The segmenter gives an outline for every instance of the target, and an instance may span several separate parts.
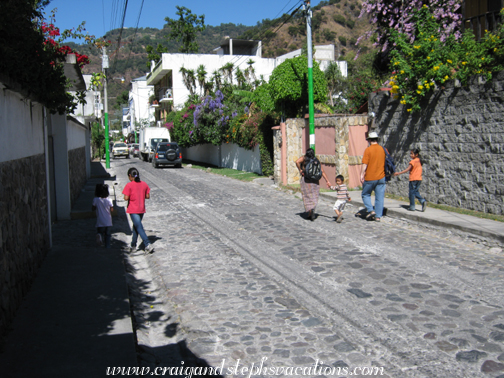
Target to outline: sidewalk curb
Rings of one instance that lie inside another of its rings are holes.
[[[399,219],[403,219],[440,227],[447,229],[457,230],[466,233],[486,238],[491,239],[501,244],[504,244],[504,236],[493,232],[480,230],[438,220],[424,217],[409,212],[405,213],[397,210],[384,207],[384,216]],[[352,192],[349,193],[352,198],[351,203],[356,206],[364,206],[360,196],[355,198],[352,196]],[[335,201],[335,194],[323,193],[321,191],[320,196],[331,201]]]

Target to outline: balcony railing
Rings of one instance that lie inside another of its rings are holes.
[[[485,33],[485,30],[492,31],[496,29],[498,23],[502,22],[501,21],[500,11],[487,12],[487,13],[471,17],[465,18],[463,22],[464,29],[472,29],[474,33],[477,40],[481,39]]]
[[[173,101],[173,93],[172,88],[164,87],[160,88],[159,87],[158,94],[159,101],[160,103],[164,102]]]

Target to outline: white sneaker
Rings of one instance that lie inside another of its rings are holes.
[[[101,234],[96,234],[96,244],[99,246],[103,246],[103,243]]]
[[[154,247],[150,244],[146,247],[145,246],[145,251],[146,255],[148,252],[149,254],[153,253],[154,249]]]
[[[127,252],[131,253],[135,251],[136,249],[136,247],[130,245],[130,246],[127,247]]]

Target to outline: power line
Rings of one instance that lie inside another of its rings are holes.
[[[125,18],[127,9],[128,1],[129,0],[125,0],[122,17],[121,26],[118,39],[117,42],[117,47],[115,53],[114,61],[112,67],[112,71],[114,71],[117,64],[118,55],[120,47],[121,40],[122,34],[124,27]]]
[[[300,4],[294,11],[292,10],[296,7],[297,3],[287,12],[290,13],[290,14],[288,18],[284,20],[284,22],[272,33],[274,34],[292,18],[296,12],[300,9],[303,4]],[[236,56],[238,57],[229,63],[235,64],[233,63],[236,62],[241,59],[246,59],[251,57],[249,56]],[[260,35],[259,34],[257,40],[261,40],[265,33],[266,34],[268,30],[264,30]],[[238,63],[236,68],[240,68]],[[304,0],[300,0],[301,3]],[[284,7],[285,10],[285,8],[288,4]],[[236,69],[233,71],[236,72]]]
[[[133,33],[133,38],[132,38],[130,43],[132,44],[136,36],[138,29],[138,27],[142,11],[143,8],[144,0],[142,0],[142,1],[136,25],[134,35]],[[128,67],[128,65],[132,51],[130,47],[130,49],[126,62],[125,66]]]
[[[106,33],[105,20],[105,11],[104,0],[102,0],[102,10],[103,26],[103,33],[104,31],[103,35],[107,34]]]

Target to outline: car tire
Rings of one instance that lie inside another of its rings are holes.
[[[182,168],[182,164],[180,163],[178,164],[177,165],[176,163],[175,168]]]

